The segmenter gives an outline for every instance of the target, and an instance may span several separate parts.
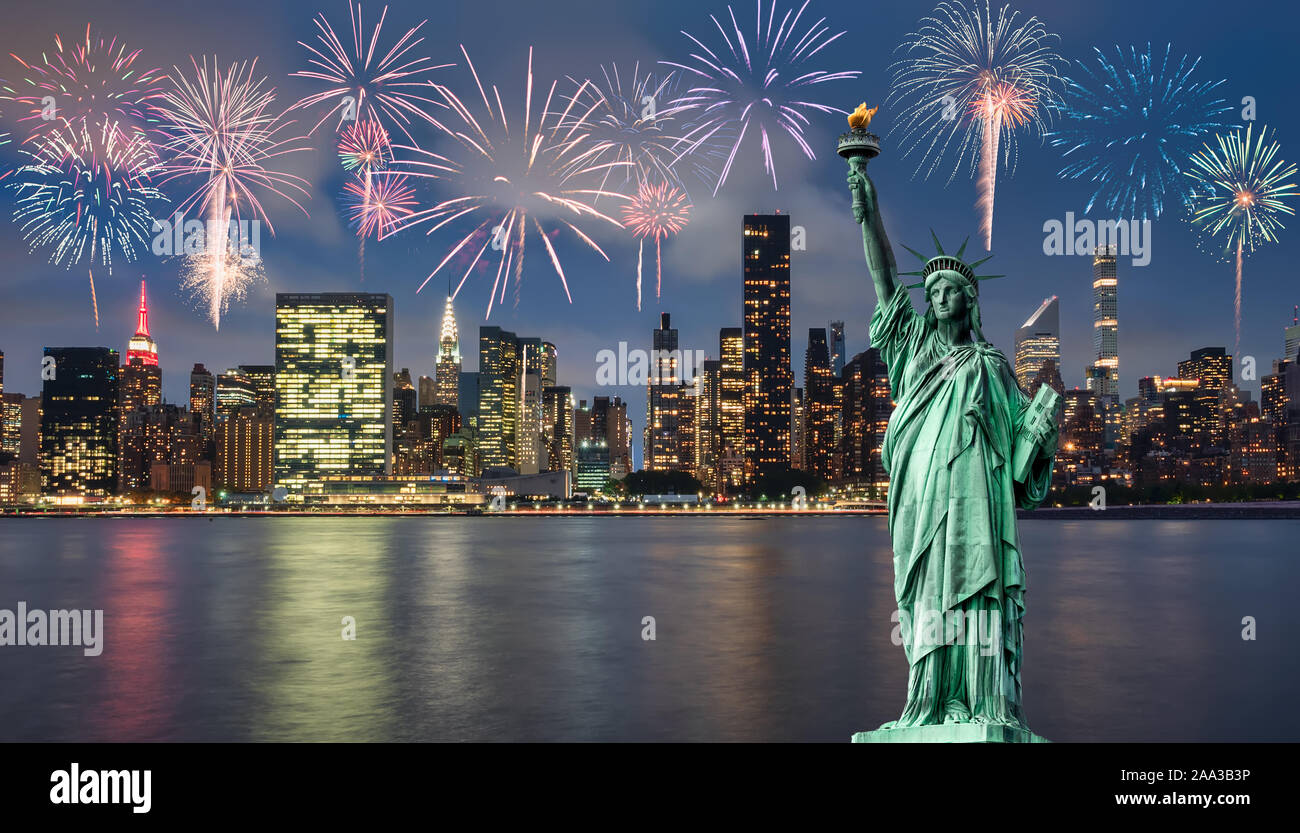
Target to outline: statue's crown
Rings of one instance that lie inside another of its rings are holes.
[[[902,272],[898,275],[918,276],[922,279],[919,283],[904,285],[909,289],[924,287],[930,275],[942,271],[954,273],[966,281],[978,291],[978,281],[1001,277],[1005,275],[976,275],[975,268],[992,258],[991,255],[968,264],[961,258],[969,241],[968,236],[954,255],[945,252],[932,229],[931,234],[937,252],[937,256],[927,257],[905,245],[904,248],[922,261],[924,265],[919,271]]]

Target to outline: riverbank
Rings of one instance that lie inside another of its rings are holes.
[[[733,518],[758,518],[784,516],[853,516],[886,515],[885,506],[879,505],[841,509],[819,508],[797,509],[786,508],[676,507],[561,507],[515,508],[498,511],[387,509],[325,510],[283,509],[248,511],[225,510],[218,508],[201,511],[178,509],[172,511],[144,510],[139,511],[103,510],[88,507],[41,511],[6,509],[0,512],[0,518],[192,518],[240,517],[245,518],[291,517],[421,517],[437,516],[476,517],[592,517],[717,516]],[[1035,510],[1017,510],[1021,520],[1205,520],[1228,519],[1300,519],[1300,501],[1272,501],[1274,502],[1169,504],[1125,506],[1118,505],[1097,509],[1089,507],[1041,507]]]
[[[1019,519],[1075,520],[1080,519],[1143,520],[1204,520],[1227,519],[1300,519],[1300,501],[1272,501],[1268,502],[1163,504],[1126,506],[1114,505],[1096,509],[1088,506],[1074,507],[1042,507],[1036,510],[1018,510]]]

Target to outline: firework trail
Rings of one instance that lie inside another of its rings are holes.
[[[88,275],[89,279],[92,304],[92,309],[96,330],[99,330],[99,318],[98,313],[96,291],[93,276],[93,270],[88,270]]]
[[[709,15],[724,46],[714,50],[690,33],[682,32],[694,45],[690,63],[660,62],[681,70],[691,86],[672,103],[672,110],[698,122],[685,136],[689,150],[714,139],[723,130],[735,131],[735,136],[714,188],[714,196],[726,181],[739,150],[747,135],[756,134],[763,154],[765,172],[771,176],[774,189],[778,188],[772,141],[774,135],[785,132],[810,160],[817,157],[804,136],[812,112],[845,114],[843,110],[807,100],[808,88],[829,82],[858,78],[859,71],[830,72],[808,69],[805,64],[846,32],[831,34],[824,17],[801,29],[800,21],[811,0],[806,0],[797,12],[787,9],[778,22],[776,0],[772,0],[765,17],[762,0],[757,0],[752,37],[738,22],[730,5],[726,24]]]
[[[248,214],[254,222],[264,222],[273,235],[275,230],[259,198],[259,190],[275,194],[307,213],[297,198],[308,195],[308,183],[304,178],[268,168],[288,154],[307,149],[300,137],[285,137],[282,132],[293,124],[274,113],[274,88],[264,87],[265,79],[255,77],[256,62],[233,64],[223,73],[215,58],[210,70],[206,58],[201,66],[192,58],[194,78],[187,78],[178,67],[168,76],[172,84],[159,107],[163,148],[170,153],[163,182],[188,178],[199,182],[195,190],[179,205],[180,212],[196,207],[207,219],[204,251],[208,266],[205,279],[195,263],[190,263],[189,286],[203,286],[196,294],[206,302],[210,319],[219,330],[220,317],[230,301],[242,298],[248,279],[261,273],[260,257],[244,268],[237,264],[247,258],[244,240],[233,244],[229,237],[230,224]]]
[[[1202,150],[1192,154],[1186,175],[1193,181],[1190,200],[1191,222],[1205,234],[1207,240],[1223,240],[1222,254],[1230,256],[1235,252],[1236,280],[1234,315],[1236,338],[1234,353],[1239,350],[1243,267],[1244,256],[1263,244],[1276,241],[1278,232],[1284,228],[1280,215],[1294,215],[1294,208],[1282,201],[1297,196],[1296,165],[1280,159],[1278,143],[1269,137],[1269,127],[1263,126],[1257,139],[1253,139],[1253,124],[1245,129],[1215,136],[1215,149],[1205,142]]]
[[[115,253],[130,263],[148,249],[155,213],[165,210],[166,199],[154,182],[162,170],[156,150],[144,134],[123,130],[114,122],[99,124],[78,122],[44,133],[40,140],[19,150],[26,159],[7,186],[15,192],[14,218],[29,249],[50,248],[50,262],[69,268],[82,261],[98,262],[111,271]]]
[[[678,103],[684,92],[680,72],[672,71],[660,76],[648,71],[642,75],[639,62],[629,72],[621,71],[617,64],[601,66],[599,78],[580,80],[572,76],[568,79],[577,91],[562,98],[573,105],[560,125],[563,130],[576,123],[587,137],[585,148],[569,164],[577,168],[594,163],[622,162],[622,184],[636,187],[649,182],[670,183],[685,190],[687,186],[678,169],[685,169],[712,186],[719,180],[715,167],[725,156],[725,132],[714,131],[710,141],[703,140],[698,124],[688,119],[685,108]],[[600,187],[605,188],[616,168],[606,170]]]
[[[322,12],[315,18],[318,46],[298,41],[311,54],[307,62],[313,68],[290,74],[323,83],[326,88],[295,103],[290,109],[311,108],[328,103],[331,107],[312,129],[311,134],[334,114],[339,112],[339,130],[345,121],[369,120],[383,124],[389,131],[400,131],[411,143],[415,142],[408,130],[413,118],[432,124],[433,118],[426,108],[438,105],[438,101],[425,97],[430,91],[430,73],[453,65],[449,64],[433,65],[431,59],[409,54],[425,40],[418,32],[428,21],[423,20],[404,34],[384,53],[379,45],[380,35],[388,10],[385,6],[374,29],[367,35],[362,18],[361,3],[349,3],[351,28],[349,41],[345,44]]]
[[[654,238],[656,250],[656,298],[660,297],[662,272],[661,263],[661,241],[669,235],[679,233],[687,224],[691,206],[685,194],[680,190],[666,183],[654,184],[643,183],[631,203],[622,207],[624,225],[640,239],[638,254],[637,279],[637,309],[641,310],[642,257],[646,238]]]
[[[460,253],[477,251],[457,286],[458,292],[489,247],[501,253],[487,311],[488,316],[499,294],[502,301],[512,268],[517,292],[521,281],[529,224],[544,247],[571,303],[572,299],[563,267],[550,238],[566,227],[608,262],[609,258],[587,232],[575,224],[585,218],[602,221],[621,229],[620,222],[594,206],[596,197],[626,200],[627,196],[602,189],[599,184],[606,171],[626,166],[626,162],[606,161],[573,165],[572,160],[586,150],[585,122],[573,119],[574,103],[557,112],[551,111],[557,84],[552,82],[539,114],[534,112],[534,84],[531,46],[521,112],[512,129],[497,85],[485,87],[463,46],[461,50],[478,93],[472,109],[445,85],[434,84],[430,87],[454,116],[444,123],[435,119],[434,125],[455,148],[448,157],[411,146],[399,146],[393,168],[445,183],[453,195],[402,218],[394,231],[426,223],[430,235],[460,220],[475,225],[454,244],[422,284],[420,289]]]
[[[1016,131],[1025,127],[1041,136],[1052,108],[1059,104],[1059,67],[1063,62],[1048,45],[1055,38],[1035,16],[1020,21],[1018,12],[1004,5],[994,17],[986,0],[982,8],[944,0],[898,48],[904,56],[890,67],[894,78],[886,104],[900,109],[897,125],[905,155],[919,154],[918,169],[927,178],[948,155],[949,149],[955,145],[955,162],[949,183],[967,163],[977,180],[977,201],[986,251],[990,250],[999,159],[1014,172]]]
[[[1224,81],[1199,80],[1195,77],[1200,58],[1174,57],[1169,44],[1161,55],[1147,44],[1145,48],[1115,46],[1113,55],[1094,48],[1095,64],[1079,62],[1078,72],[1065,79],[1061,127],[1045,135],[1051,145],[1061,149],[1066,163],[1060,172],[1061,177],[1090,182],[1095,187],[1084,211],[1100,205],[1120,216],[1157,220],[1168,204],[1185,206],[1192,183],[1182,173],[1197,144],[1227,126],[1220,117],[1232,109],[1220,95]]]

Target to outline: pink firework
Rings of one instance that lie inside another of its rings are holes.
[[[192,59],[194,78],[187,78],[177,67],[170,76],[173,85],[161,105],[163,146],[172,156],[164,166],[166,182],[178,179],[196,180],[197,188],[179,205],[182,213],[196,207],[207,217],[208,231],[205,252],[208,258],[207,285],[203,295],[209,302],[209,317],[219,328],[220,314],[237,286],[226,281],[242,273],[229,268],[227,229],[246,212],[275,232],[259,195],[263,191],[277,195],[307,213],[297,199],[308,196],[308,182],[300,176],[275,170],[272,166],[288,154],[307,149],[302,137],[283,135],[293,122],[284,120],[274,111],[275,89],[264,86],[266,79],[256,77],[256,62],[232,65],[223,73],[215,60],[210,71],[206,59],[201,67]]]
[[[642,258],[645,239],[653,237],[656,249],[656,297],[660,297],[662,272],[661,263],[661,241],[668,236],[679,232],[688,224],[691,205],[683,192],[667,183],[655,184],[642,183],[632,202],[622,207],[623,225],[640,238],[637,275],[637,309],[641,310]]]
[[[362,188],[362,205],[366,204],[371,192],[374,173],[387,167],[392,159],[392,147],[387,131],[376,121],[367,119],[352,124],[341,133],[338,151],[340,159],[345,169],[356,173]]]
[[[93,37],[88,23],[83,40],[66,45],[56,34],[54,52],[42,54],[40,61],[29,62],[11,53],[28,73],[22,84],[0,88],[0,99],[14,101],[25,114],[17,118],[30,132],[29,141],[38,140],[53,130],[64,127],[64,136],[86,134],[107,124],[119,125],[122,132],[141,132],[149,120],[151,106],[163,98],[165,75],[159,68],[144,69],[135,65],[141,51],[129,49],[116,38]]]
[[[291,74],[323,83],[326,89],[301,99],[290,109],[311,108],[326,104],[331,106],[311,132],[337,112],[341,129],[345,121],[368,120],[387,124],[389,129],[397,130],[414,142],[408,130],[413,118],[432,124],[433,118],[425,108],[438,103],[424,96],[430,91],[430,73],[451,64],[434,65],[431,58],[410,54],[425,41],[418,33],[428,20],[423,20],[400,37],[396,43],[383,52],[379,46],[380,34],[389,8],[385,6],[374,29],[367,36],[362,18],[361,5],[349,3],[351,22],[350,37],[346,45],[322,13],[315,18],[318,46],[298,41],[310,54],[308,62],[313,68]]]
[[[340,160],[346,170],[368,173],[385,168],[392,158],[392,147],[388,132],[375,120],[367,119],[352,123],[340,133],[338,149]]]
[[[381,240],[393,232],[399,222],[414,213],[417,203],[414,189],[407,184],[407,176],[380,176],[373,183],[367,184],[358,177],[345,185],[344,192],[348,205],[348,219],[360,238],[374,236]]]

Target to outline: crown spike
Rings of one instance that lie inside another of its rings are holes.
[[[980,265],[986,262],[992,258],[992,254],[977,261],[970,263],[969,265],[972,270],[976,269]]]
[[[938,254],[941,255],[945,255],[946,253],[943,249],[936,234],[931,227],[930,232]]]
[[[913,249],[903,244],[903,248],[904,248],[923,262],[927,262],[929,258]]]
[[[962,257],[969,241],[969,234],[961,245],[955,255],[958,259]]]

